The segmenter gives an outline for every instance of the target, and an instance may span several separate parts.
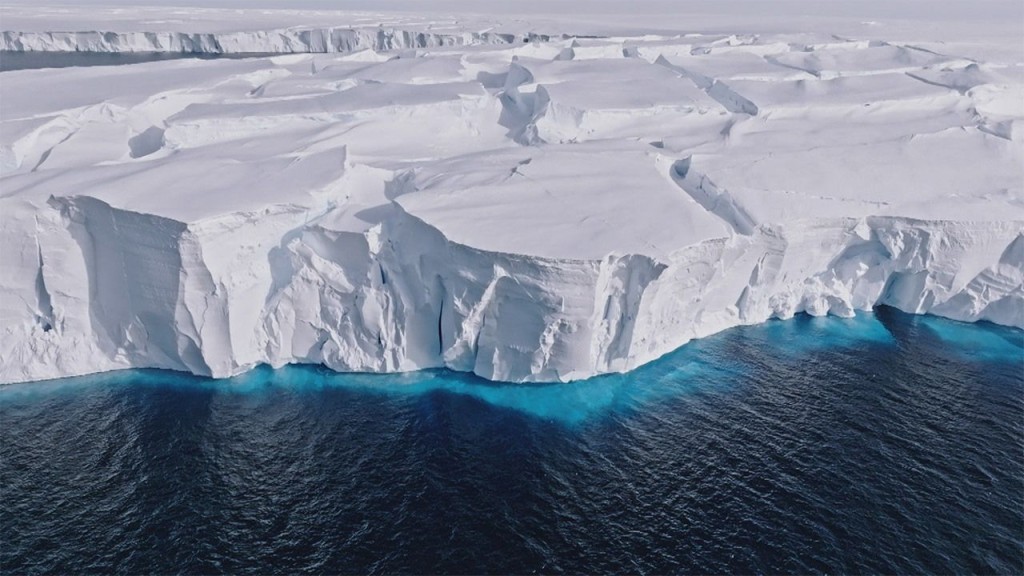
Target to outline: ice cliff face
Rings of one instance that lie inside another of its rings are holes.
[[[460,46],[509,44],[527,41],[548,41],[548,36],[529,33],[521,37],[515,34],[482,32],[442,33],[426,31],[379,27],[360,28],[319,28],[197,33],[177,32],[114,32],[94,31],[72,32],[31,32],[5,31],[0,34],[0,51],[23,51],[125,53],[142,52],[168,52],[202,54],[239,54],[344,53],[365,50],[379,51]]]
[[[0,382],[16,382],[130,367],[161,367],[223,378],[260,364],[319,363],[344,371],[401,371],[444,366],[500,381],[558,381],[629,370],[689,341],[733,326],[799,314],[850,316],[880,304],[967,321],[983,320],[1024,328],[1024,207],[1019,70],[1000,62],[980,63],[884,43],[728,36],[613,38],[489,46],[490,37],[358,39],[330,32],[292,44],[274,33],[270,51],[374,49],[356,54],[11,72],[0,83],[3,169],[0,196]],[[146,46],[121,34],[101,46]],[[393,57],[385,49],[446,47]],[[224,51],[225,38],[188,40]],[[169,37],[157,40],[164,50],[186,45]]]
[[[708,241],[656,258],[634,253],[589,260],[558,260],[474,249],[448,240],[438,230],[400,209],[363,233],[333,230],[328,224],[302,223],[302,213],[284,207],[193,225],[116,209],[94,199],[72,198],[53,202],[56,213],[37,225],[38,252],[22,254],[18,292],[34,297],[23,303],[33,316],[4,337],[5,380],[12,381],[131,366],[154,366],[218,377],[239,373],[257,364],[318,363],[343,371],[398,371],[444,366],[499,380],[565,380],[634,368],[689,341],[734,325],[800,314],[849,316],[880,304],[967,321],[984,320],[1024,327],[1024,236],[1019,223],[934,223],[888,218],[840,221]],[[978,270],[964,270],[967,259],[990,264]]]

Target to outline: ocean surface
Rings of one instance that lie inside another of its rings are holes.
[[[907,315],[883,308],[852,320],[799,318],[731,330],[693,343],[633,373],[562,385],[499,385],[443,370],[401,375],[343,375],[312,367],[261,369],[231,380],[213,381],[162,371],[132,371],[0,388],[0,573],[28,573],[552,573],[1023,573],[1024,569],[1024,332]]]
[[[34,69],[126,65],[160,61],[182,59],[208,60],[219,59],[235,59],[272,56],[280,54],[260,53],[216,54],[208,53],[162,52],[107,53],[101,52],[0,51],[0,72]]]

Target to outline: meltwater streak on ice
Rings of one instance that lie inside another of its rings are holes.
[[[216,382],[168,372],[134,371],[0,388],[0,480],[5,490],[0,511],[0,569],[5,573],[80,572],[463,572],[743,572],[1021,573],[1024,424],[1023,332],[916,317],[884,309],[857,321],[806,318],[733,329],[697,342],[636,372],[567,385],[504,387],[445,372],[400,376],[335,375],[303,366]]]

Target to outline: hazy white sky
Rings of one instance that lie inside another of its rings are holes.
[[[824,26],[831,32],[866,39],[912,36],[916,39],[959,40],[983,39],[992,36],[1018,41],[1024,55],[1024,0],[0,0],[0,30],[54,30],[53,26],[78,30],[121,30],[132,28],[132,16],[122,10],[133,6],[144,7],[254,9],[253,17],[208,12],[189,21],[191,31],[213,31],[238,26],[265,26],[270,19],[285,25],[342,24],[337,18],[320,18],[296,13],[307,10],[353,11],[383,13],[413,13],[441,19],[470,19],[474,16],[492,16],[506,24],[557,22],[559,28],[585,29],[588,24],[600,24],[603,30],[666,32],[674,31],[701,32],[737,31],[766,33],[802,31],[815,26]],[[122,9],[113,19],[110,11],[47,11],[45,7],[113,7]],[[290,16],[263,13],[269,9],[288,9]]]

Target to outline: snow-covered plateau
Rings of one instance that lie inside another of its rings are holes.
[[[0,51],[273,52],[276,56],[7,71],[0,80],[0,384],[135,367],[158,367],[224,378],[261,364],[318,363],[340,371],[393,372],[443,366],[501,381],[564,381],[630,370],[697,338],[728,328],[799,314],[850,316],[883,305],[965,321],[982,320],[1024,328],[1024,54],[1017,3],[979,2],[975,19],[931,13],[931,3],[902,0],[922,13],[920,23],[903,17],[747,15],[732,22],[706,2],[703,12],[641,10],[557,12],[540,16],[302,10],[41,7],[30,3],[0,8]]]

